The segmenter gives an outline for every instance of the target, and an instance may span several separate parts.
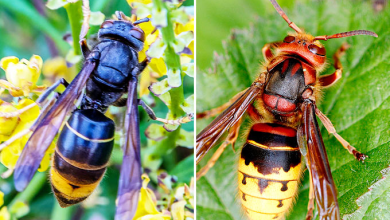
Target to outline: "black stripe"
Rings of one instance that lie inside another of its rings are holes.
[[[245,160],[245,165],[249,165],[252,162],[255,167],[257,168],[258,172],[264,175],[268,175],[273,173],[277,175],[282,168],[287,173],[291,167],[295,167],[301,163],[301,155],[300,151],[276,151],[260,148],[251,144],[247,143],[243,148],[241,154],[241,158]]]
[[[248,137],[248,140],[251,140],[263,145],[271,147],[285,146],[289,146],[294,148],[298,148],[297,141],[296,137],[288,137],[286,136],[269,133],[262,132],[251,130],[251,131]]]
[[[114,139],[108,142],[104,142],[100,143],[86,140],[78,136],[65,126],[62,130],[57,142],[57,149],[65,158],[84,164],[95,166],[101,166],[105,165],[108,161],[110,157],[114,143]]]
[[[70,164],[66,161],[57,153],[55,153],[54,158],[54,164],[53,169],[56,169],[59,174],[69,181],[74,183],[78,183],[82,185],[86,185],[95,183],[100,180],[100,179],[104,174],[106,168],[103,168],[99,170],[87,170],[81,169]]]
[[[63,208],[79,203],[86,199],[88,197],[83,197],[75,199],[68,199],[64,197],[62,192],[61,192],[52,185],[52,189],[55,195],[60,206]]]

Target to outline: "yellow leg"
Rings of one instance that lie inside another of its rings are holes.
[[[306,216],[306,220],[311,220],[313,218],[314,204],[315,195],[314,194],[314,188],[313,183],[311,177],[311,173],[310,176],[310,181],[309,196],[308,211]]]
[[[229,144],[233,144],[232,145],[234,151],[234,145],[238,137],[240,125],[241,125],[242,119],[240,119],[237,123],[232,126],[229,132],[228,136],[225,140],[213,155],[204,167],[202,167],[196,175],[197,180],[199,179],[207,173],[211,167],[215,166],[214,165],[222,154],[223,152]]]
[[[358,151],[336,132],[336,130],[330,120],[317,108],[316,109],[316,114],[320,119],[329,133],[334,135],[336,138],[342,145],[345,149],[347,149],[350,154],[354,155],[356,159],[360,161],[364,161],[368,156],[363,154]]]

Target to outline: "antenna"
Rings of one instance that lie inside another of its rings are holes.
[[[123,20],[130,21],[130,19],[121,11],[117,11],[115,12],[115,16],[116,16],[118,20]]]
[[[289,19],[282,9],[276,1],[277,0],[270,0],[276,10],[280,15],[289,25],[289,27],[290,27],[296,31],[298,33],[302,33],[301,29],[294,23],[289,20]]]
[[[135,25],[137,25],[141,23],[148,22],[150,19],[148,17],[144,17],[146,18],[140,19],[138,20],[133,23]]]
[[[367,35],[377,37],[379,36],[374,32],[365,30],[354,30],[356,31],[351,31],[347,32],[339,33],[328,36],[329,35],[318,36],[313,39],[316,40],[325,40],[325,41],[329,39],[336,38],[340,38],[353,36],[358,35]]]

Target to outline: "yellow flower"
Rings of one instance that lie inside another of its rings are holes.
[[[7,112],[14,112],[17,110],[21,110],[29,106],[29,108],[20,114],[13,118],[16,122],[10,134],[4,135],[2,140],[4,141],[30,128],[38,117],[40,112],[39,107],[32,100],[28,99],[23,99],[17,104],[12,105],[8,103],[6,106],[10,105],[13,109]],[[19,157],[30,136],[31,136],[31,132],[30,132],[17,139],[3,149],[0,155],[0,162],[5,166],[10,169],[14,169],[14,168]],[[55,143],[52,143],[45,155],[38,170],[42,172],[46,170],[49,166],[50,162],[50,154],[54,152]],[[9,122],[2,122],[0,117],[0,128],[6,127],[5,123]],[[3,112],[1,109],[5,102],[0,107],[0,111]]]
[[[152,0],[127,0],[128,4],[130,5],[135,2],[137,3],[141,3],[146,4],[152,3]]]
[[[20,60],[16,57],[12,56],[4,58],[0,60],[0,66],[6,73],[6,77],[8,81],[13,86],[1,85],[10,91],[11,95],[15,96],[19,96],[23,95],[26,96],[35,89],[37,88],[36,84],[39,78],[43,62],[41,57],[37,55],[33,55],[29,61],[25,59]]]
[[[5,140],[8,139],[14,130],[18,122],[18,117],[13,117],[9,118],[5,117],[0,117],[0,142]],[[17,110],[12,104],[6,102],[2,102],[0,106],[0,112],[7,113],[13,112]]]
[[[44,62],[42,70],[42,74],[45,76],[44,81],[43,79],[44,84],[50,85],[55,83],[55,82],[61,78],[64,78],[69,82],[74,78],[77,73],[76,70],[76,65],[71,66],[73,67],[68,68],[66,61],[66,59],[62,57],[57,57],[46,60],[45,62]],[[66,89],[63,87],[58,87],[57,91],[62,93]]]
[[[0,211],[0,220],[10,220],[10,215],[7,209],[7,207],[3,207]]]
[[[0,208],[4,203],[4,194],[1,190],[0,193]]]
[[[171,216],[163,213],[159,212],[156,207],[156,198],[152,190],[148,189],[147,186],[150,180],[148,176],[145,174],[142,175],[143,181],[143,185],[140,192],[140,196],[138,205],[137,210],[133,219],[136,220],[167,220],[171,219]]]
[[[194,31],[194,18],[190,18],[192,19],[187,23],[184,25],[178,22],[175,22],[175,28],[174,30],[176,35],[178,35],[183,32],[190,31]]]
[[[154,72],[158,73],[158,74],[160,77],[166,75],[167,71],[167,67],[165,63],[163,58],[161,57],[159,58],[153,58],[150,63],[149,65]]]
[[[184,53],[183,54],[183,55],[188,57],[192,59],[194,59],[194,40],[191,41],[191,42],[187,47],[191,50],[192,54],[191,55]]]

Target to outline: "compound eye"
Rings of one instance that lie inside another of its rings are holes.
[[[295,37],[293,36],[286,36],[283,41],[286,43],[291,43],[295,41]]]
[[[308,49],[314,54],[321,56],[325,56],[326,54],[326,49],[323,47],[319,47],[316,45],[312,44],[308,46]]]
[[[143,42],[144,42],[145,38],[145,36],[144,32],[140,29],[136,27],[134,27],[134,28],[130,30],[130,35],[135,38]]]
[[[114,22],[110,20],[106,20],[106,21],[102,23],[101,28],[108,28],[112,26],[113,26]]]

